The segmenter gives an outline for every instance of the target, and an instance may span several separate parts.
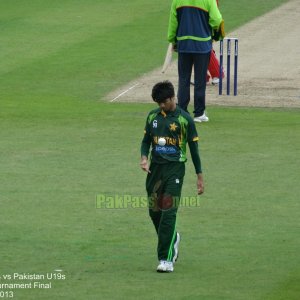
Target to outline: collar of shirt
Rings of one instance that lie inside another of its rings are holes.
[[[175,117],[179,116],[180,112],[180,108],[176,103],[176,109],[173,111],[165,112],[162,110],[160,111],[160,115],[161,113],[164,117],[166,116]]]

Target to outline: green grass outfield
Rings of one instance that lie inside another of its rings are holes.
[[[0,227],[0,284],[34,282],[26,279],[11,280],[4,275],[23,274],[48,274],[60,268],[66,280],[52,280],[52,289],[14,289],[14,299],[175,299],[282,300],[299,299],[299,224],[300,214],[298,198],[300,194],[298,168],[300,142],[299,138],[299,110],[230,108],[209,107],[211,122],[198,125],[206,187],[206,193],[199,198],[199,207],[180,207],[178,226],[183,237],[179,261],[173,274],[156,274],[155,269],[157,265],[155,253],[156,240],[153,228],[145,208],[111,209],[96,209],[96,195],[117,196],[127,195],[144,196],[145,175],[139,168],[139,148],[147,112],[154,106],[147,104],[108,104],[99,100],[110,90],[129,79],[160,64],[166,48],[165,35],[169,3],[132,1],[128,4],[112,1],[105,3],[93,1],[11,1],[0,2],[1,29],[0,44],[0,78],[1,82],[0,107]],[[228,0],[221,4],[225,18],[233,17],[226,23],[232,29],[282,1],[253,1],[251,8],[242,1],[247,9],[247,19],[241,9]],[[194,196],[196,189],[192,163],[188,161],[183,196]],[[0,297],[10,289],[0,289]]]

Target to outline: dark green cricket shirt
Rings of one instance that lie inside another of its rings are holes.
[[[150,148],[152,145],[151,154],[151,161],[155,163],[166,163],[173,161],[186,162],[187,158],[186,153],[186,144],[189,143],[192,157],[196,172],[197,173],[201,173],[201,165],[198,148],[198,136],[194,121],[188,113],[183,110],[177,105],[176,108],[173,112],[166,113],[159,108],[151,111],[148,116],[147,119],[144,132],[144,136],[141,147],[141,155],[144,155],[148,157]],[[158,139],[162,137],[166,140],[166,144],[163,146],[158,145]],[[192,146],[195,142],[197,147]]]

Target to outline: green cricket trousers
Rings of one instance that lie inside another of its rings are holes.
[[[180,199],[183,181],[185,173],[185,164],[182,162],[169,162],[164,164],[151,163],[150,168],[146,181],[146,188],[148,196],[149,214],[151,218],[158,236],[158,244],[157,248],[158,260],[165,260],[172,261],[174,254],[174,244],[176,241],[176,217]]]

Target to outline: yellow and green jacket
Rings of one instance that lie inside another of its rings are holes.
[[[211,51],[212,47],[212,29],[218,29],[222,21],[222,16],[218,8],[216,0],[173,0],[170,13],[168,32],[168,41],[173,44],[177,43],[177,51],[184,53],[207,53]]]

